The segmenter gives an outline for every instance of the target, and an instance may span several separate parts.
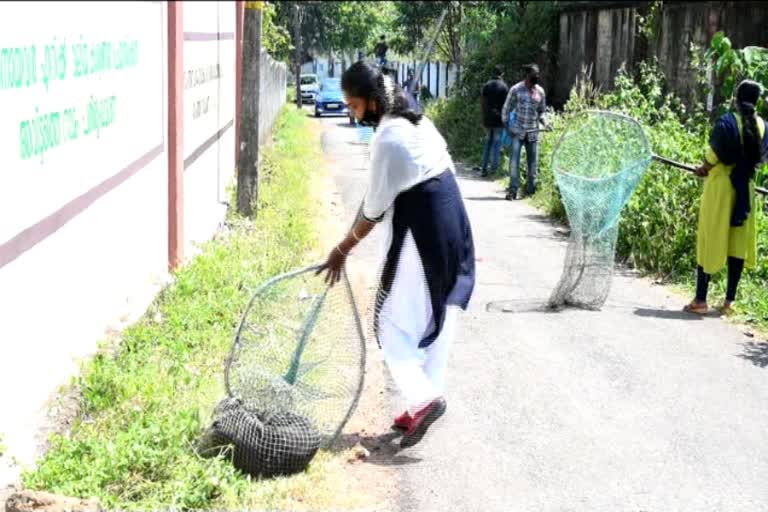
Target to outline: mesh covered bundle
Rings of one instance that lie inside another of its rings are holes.
[[[258,411],[249,409],[239,400],[228,398],[219,404],[214,414],[215,420],[200,442],[198,450],[204,456],[211,456],[221,454],[232,447],[231,457],[234,466],[242,471],[255,476],[266,477],[292,474],[304,470],[319,449],[322,441],[320,434],[308,418],[288,412],[265,415]]]
[[[605,302],[609,293],[612,280],[620,214],[651,162],[652,154],[642,127],[633,119],[616,113],[600,111],[589,111],[573,118],[554,151],[552,168],[569,221],[571,231],[562,276],[549,301],[550,308],[568,305],[590,309],[599,309]]]
[[[197,450],[206,455],[217,453],[217,449],[230,443],[234,445],[233,463],[239,469],[258,476],[289,474],[304,469],[319,448],[336,437],[354,410],[362,388],[365,359],[364,337],[349,281],[344,272],[341,282],[331,288],[324,284],[322,276],[315,276],[316,266],[272,278],[257,290],[244,314],[226,365],[225,382],[229,397],[216,407],[213,424],[204,435]]]

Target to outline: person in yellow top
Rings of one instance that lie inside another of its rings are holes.
[[[701,314],[708,313],[707,293],[711,275],[720,271],[727,265],[728,269],[727,287],[725,301],[719,309],[722,315],[731,314],[743,268],[753,269],[756,263],[756,225],[755,216],[759,214],[756,203],[754,178],[756,167],[768,159],[768,139],[764,120],[755,113],[755,107],[762,92],[761,84],[745,79],[737,87],[734,112],[726,113],[718,119],[711,133],[704,163],[697,170],[697,176],[706,177],[699,213],[697,237],[697,283],[695,299],[684,308],[686,312]]]

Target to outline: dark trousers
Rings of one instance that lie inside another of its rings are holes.
[[[498,169],[501,150],[502,128],[489,128],[485,146],[481,168],[483,173],[487,173],[489,161],[491,165],[491,173],[495,173]]]
[[[527,135],[524,140],[519,138],[517,135],[511,134],[512,140],[511,144],[510,167],[510,181],[508,191],[516,195],[519,186],[520,176],[519,170],[522,148],[525,147],[527,162],[527,192],[529,196],[535,194],[535,181],[537,172],[538,156],[538,141],[531,141]]]
[[[728,272],[726,296],[725,300],[731,302],[735,301],[738,284],[741,278],[744,266],[744,260],[738,258],[728,257]],[[706,302],[709,284],[711,279],[711,275],[705,273],[702,267],[698,265],[697,273],[696,300]]]

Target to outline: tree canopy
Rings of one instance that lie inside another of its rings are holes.
[[[343,2],[327,1],[281,1],[273,4],[275,12],[273,23],[279,31],[292,36],[293,18],[296,9],[299,8],[301,21],[300,28],[303,47],[312,52],[354,51],[358,49],[369,51],[380,35],[388,33],[392,24],[394,5],[390,2],[348,1]]]

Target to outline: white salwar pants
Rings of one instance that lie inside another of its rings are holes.
[[[454,339],[459,306],[448,306],[440,335],[426,348],[419,348],[419,344],[434,328],[431,300],[420,257],[413,236],[409,230],[402,246],[392,287],[379,312],[378,338],[382,348],[385,361],[396,385],[404,396],[409,414],[414,414],[444,393],[449,352]]]

